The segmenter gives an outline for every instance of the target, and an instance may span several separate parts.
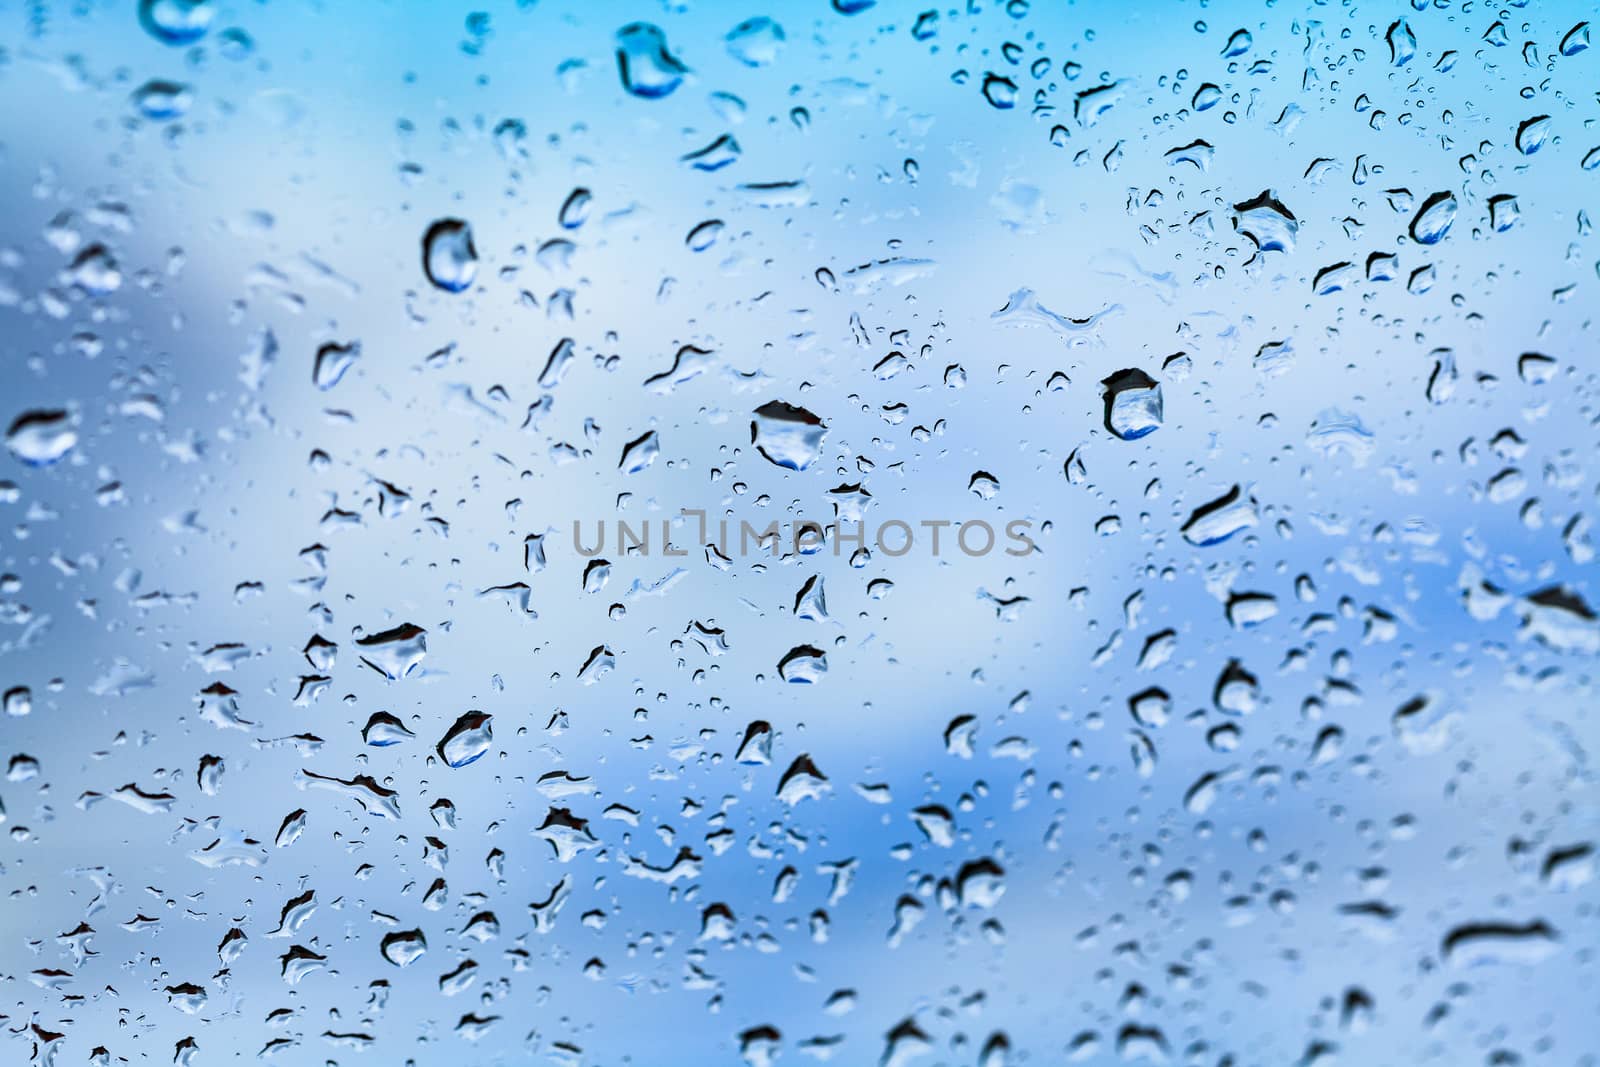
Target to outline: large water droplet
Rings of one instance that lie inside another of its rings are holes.
[[[1256,502],[1237,485],[1226,493],[1194,510],[1182,529],[1183,539],[1193,545],[1220,544],[1242,530],[1248,530],[1256,524]]]
[[[423,933],[419,928],[407,931],[398,931],[385,935],[381,943],[381,953],[386,960],[398,967],[406,967],[424,954],[427,947]]]
[[[1017,83],[1010,78],[988,72],[985,76],[982,88],[983,94],[988,103],[996,109],[1007,110],[1014,108],[1018,91]]]
[[[138,17],[141,27],[155,39],[169,45],[187,45],[200,40],[206,33],[215,15],[215,7],[207,0],[139,0]]]
[[[1386,40],[1390,48],[1392,65],[1399,67],[1413,59],[1417,49],[1417,38],[1407,22],[1404,18],[1397,20],[1390,25],[1386,34]]]
[[[1520,210],[1516,195],[1502,194],[1490,197],[1488,204],[1491,228],[1497,232],[1504,232],[1514,227],[1520,219]]]
[[[1590,42],[1590,24],[1585,20],[1575,25],[1562,39],[1559,46],[1559,50],[1562,55],[1570,57],[1588,49]]]
[[[2,700],[4,712],[9,717],[23,717],[30,714],[32,709],[32,697],[31,692],[26,686],[16,686],[5,691]]]
[[[776,62],[785,40],[785,35],[780,25],[769,17],[759,16],[741,22],[728,33],[725,40],[729,54],[749,67],[761,67]]]
[[[629,94],[642,99],[655,99],[667,96],[680,86],[689,69],[669,52],[664,31],[652,24],[637,21],[626,26],[617,33],[617,57],[622,85]]]
[[[313,383],[318,389],[326,391],[337,385],[348,371],[359,361],[361,350],[358,342],[346,344],[330,342],[320,346],[316,353],[313,368]]]
[[[772,401],[755,410],[751,426],[751,442],[762,456],[777,466],[796,471],[805,469],[818,458],[827,428],[820,418],[807,409],[779,401]]]
[[[660,453],[660,441],[656,431],[651,430],[625,445],[618,468],[625,474],[639,473],[652,465]]]
[[[808,754],[802,754],[796,758],[782,776],[777,791],[777,796],[785,803],[792,806],[806,799],[818,798],[830,791],[831,786],[826,776],[821,772]]]
[[[1104,421],[1107,428],[1120,439],[1127,441],[1136,440],[1153,432],[1162,425],[1164,412],[1161,385],[1141,370],[1131,367],[1118,372],[1103,380],[1105,407]]]
[[[413,624],[407,623],[357,640],[362,661],[388,679],[397,680],[411,673],[419,667],[426,654],[426,630]]]
[[[1449,191],[1435,192],[1427,198],[1410,224],[1410,233],[1413,239],[1424,245],[1436,244],[1447,234],[1456,216],[1458,204],[1455,195]]]
[[[132,94],[133,105],[140,115],[153,121],[167,121],[183,117],[188,111],[193,101],[193,93],[187,85],[162,79],[152,79],[144,84]]]
[[[810,645],[799,645],[789,651],[778,664],[779,675],[784,681],[797,684],[809,684],[818,682],[828,669],[825,654],[819,649]]]
[[[1457,966],[1477,966],[1504,963],[1532,964],[1546,959],[1556,951],[1560,943],[1555,930],[1543,919],[1521,924],[1499,921],[1465,923],[1450,930],[1441,943],[1442,954],[1447,961]]]
[[[82,247],[65,272],[65,281],[94,296],[106,295],[120,288],[123,278],[120,267],[108,248],[99,242]]]
[[[76,418],[67,410],[32,410],[19,415],[12,423],[6,435],[6,445],[13,455],[30,466],[43,467],[53,465],[70,452],[77,443]]]
[[[415,736],[400,720],[389,712],[380,711],[373,714],[362,731],[362,736],[365,743],[374,747],[386,747],[400,743]]]
[[[448,292],[460,292],[469,288],[476,278],[478,261],[470,225],[461,219],[445,218],[434,222],[425,233],[422,244],[423,269],[428,279],[435,287]]]
[[[453,768],[465,767],[478,759],[488,751],[493,739],[491,726],[492,716],[480,711],[469,711],[458,718],[438,744],[436,750],[447,765]]]
[[[1254,198],[1234,205],[1234,225],[1239,232],[1250,238],[1260,252],[1293,252],[1299,223],[1295,216],[1278,198],[1273,190],[1265,190]]]
[[[1515,145],[1522,155],[1532,155],[1542,147],[1548,138],[1552,128],[1551,116],[1541,115],[1525,120],[1519,125],[1515,137]]]
[[[579,229],[588,218],[592,204],[593,198],[591,191],[585,187],[577,187],[572,190],[564,202],[558,213],[558,222],[561,227],[568,230]]]

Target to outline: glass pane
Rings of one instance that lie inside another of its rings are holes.
[[[2,1063],[765,1065],[1586,1064],[1595,1062],[1595,576],[1597,63],[1585,5],[1162,3],[818,0],[761,8],[712,2],[309,3],[305,0],[34,0],[0,19],[0,420],[0,719]]]

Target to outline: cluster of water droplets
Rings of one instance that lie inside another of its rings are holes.
[[[1023,0],[923,10],[856,0],[760,13],[530,2],[407,13],[148,0],[127,7],[33,5],[0,40],[0,78],[18,102],[0,171],[13,211],[0,250],[7,546],[0,561],[1,862],[11,922],[0,1042],[16,1062],[490,1063],[939,1063],[1566,1062],[1592,1059],[1595,683],[1595,375],[1588,299],[1600,282],[1587,185],[1600,169],[1588,21],[1577,6],[1341,8],[1214,4],[1197,13],[1093,12]]]

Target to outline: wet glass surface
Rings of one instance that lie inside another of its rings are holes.
[[[0,1063],[512,1064],[1247,1065],[1596,1063],[1596,513],[1597,71],[1584,4],[1157,4],[831,0],[750,9],[717,2],[445,4],[41,0],[0,6],[0,421],[0,760]]]

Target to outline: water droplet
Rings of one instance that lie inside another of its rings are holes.
[[[94,296],[106,295],[120,288],[123,278],[121,270],[111,252],[103,244],[93,243],[80,250],[66,270],[65,277],[69,283]]]
[[[668,95],[678,88],[688,73],[688,68],[669,52],[665,33],[658,27],[650,23],[636,22],[623,27],[617,34],[617,57],[622,85],[629,94],[642,99],[658,99]]]
[[[575,230],[582,226],[589,216],[593,198],[591,191],[583,186],[572,189],[558,213],[558,222],[561,227],[568,230]]]
[[[471,227],[467,222],[456,218],[442,218],[431,224],[423,237],[422,248],[422,261],[425,275],[436,288],[449,292],[461,292],[471,287],[477,275],[478,260]]]
[[[3,697],[3,708],[6,715],[12,717],[21,717],[29,715],[32,710],[32,693],[27,687],[17,686],[5,691]]]
[[[413,624],[406,623],[370,636],[359,638],[356,643],[361,650],[361,661],[390,680],[397,680],[417,671],[426,654],[426,630]]]
[[[1505,963],[1530,964],[1540,962],[1553,955],[1560,944],[1556,931],[1542,919],[1520,924],[1498,921],[1464,923],[1451,929],[1442,940],[1441,951],[1447,962],[1461,966],[1475,966]]]
[[[700,223],[690,230],[685,239],[686,246],[693,252],[703,252],[709,249],[715,244],[725,228],[725,224],[721,220],[711,219]]]
[[[1391,54],[1391,61],[1394,66],[1402,66],[1414,58],[1417,48],[1417,38],[1407,22],[1404,18],[1397,20],[1390,25],[1386,33],[1386,38]]]
[[[1559,46],[1560,54],[1568,57],[1576,55],[1589,47],[1590,41],[1590,25],[1586,20],[1576,24],[1562,39]]]
[[[492,716],[479,711],[469,711],[458,718],[445,734],[436,747],[437,754],[451,768],[465,767],[480,758],[489,750],[493,739],[491,727]]]
[[[1503,194],[1490,197],[1488,204],[1491,228],[1497,232],[1505,232],[1515,226],[1520,217],[1520,210],[1517,199],[1514,195]]]
[[[141,116],[154,121],[167,121],[183,117],[188,112],[193,101],[193,93],[187,85],[160,79],[152,79],[144,84],[132,94],[132,103]]]
[[[1518,611],[1522,618],[1521,637],[1535,641],[1557,652],[1592,655],[1600,651],[1600,620],[1582,597],[1570,589],[1560,586],[1550,586],[1532,593],[1519,602]]]
[[[398,718],[388,712],[378,711],[371,716],[362,731],[363,741],[371,747],[385,747],[398,744],[415,736]]]
[[[764,721],[757,720],[749,724],[737,751],[735,758],[738,763],[749,766],[763,766],[771,763],[773,733],[770,724]]]
[[[163,43],[176,46],[192,44],[204,37],[215,15],[215,7],[207,0],[139,0],[138,17],[140,25],[150,36]]]
[[[957,873],[956,886],[958,900],[963,907],[984,909],[993,908],[1006,891],[1004,870],[992,859],[986,857],[964,863]]]
[[[1234,205],[1234,227],[1242,234],[1251,239],[1259,252],[1290,252],[1294,250],[1299,223],[1295,216],[1279,199],[1273,190],[1265,190],[1256,197]]]
[[[914,809],[910,814],[911,819],[923,833],[929,842],[937,847],[950,848],[955,842],[955,820],[948,809],[939,805],[929,805]]]
[[[1259,701],[1260,692],[1257,678],[1243,667],[1237,659],[1227,661],[1214,687],[1213,701],[1218,710],[1232,715],[1243,716],[1253,713]]]
[[[1414,240],[1425,245],[1437,244],[1447,234],[1455,218],[1458,207],[1456,197],[1449,191],[1435,192],[1427,198],[1410,224],[1409,232]]]
[[[738,141],[730,134],[723,134],[703,147],[681,157],[681,161],[697,170],[708,173],[720,170],[734,163],[742,155]]]
[[[1142,370],[1131,368],[1120,371],[1103,380],[1105,404],[1104,420],[1106,428],[1119,438],[1126,441],[1136,440],[1153,432],[1162,425],[1164,412],[1161,386]]]
[[[1016,82],[1007,77],[992,73],[986,73],[982,88],[982,93],[989,104],[996,109],[1007,110],[1015,107],[1018,88]]]
[[[1525,120],[1519,125],[1515,137],[1516,148],[1524,155],[1532,155],[1540,149],[1549,137],[1552,127],[1552,121],[1549,115],[1541,115]]]
[[[812,684],[818,682],[827,671],[827,660],[822,650],[810,645],[799,645],[790,650],[777,665],[779,674],[783,681],[798,684]]]
[[[76,417],[67,410],[38,409],[25,412],[15,418],[7,432],[6,443],[8,450],[18,459],[29,466],[48,467],[63,459],[77,445]]]
[[[361,347],[357,341],[348,344],[329,342],[319,347],[315,355],[312,379],[317,388],[325,391],[334,388],[344,376],[360,359]]]
[[[612,671],[616,665],[615,655],[607,646],[601,645],[593,648],[578,673],[578,678],[583,684],[590,685],[594,684]]]
[[[625,474],[635,474],[647,469],[654,463],[660,452],[660,441],[656,431],[651,430],[625,445],[618,468]]]
[[[776,794],[780,800],[791,807],[807,799],[814,799],[826,795],[831,789],[831,785],[808,754],[801,754],[792,763],[780,780]]]
[[[796,471],[804,470],[818,458],[827,428],[820,418],[806,409],[780,401],[772,401],[756,409],[751,424],[751,442],[765,459],[777,466]]]
[[[781,52],[786,37],[780,25],[769,17],[759,16],[742,21],[728,33],[725,39],[727,50],[732,57],[745,65],[758,68],[774,63]]]
[[[405,967],[414,962],[426,952],[427,946],[423,933],[419,928],[407,931],[395,931],[384,936],[381,943],[381,953],[386,960],[397,967]]]
[[[1527,352],[1518,357],[1518,376],[1524,383],[1532,385],[1543,385],[1552,380],[1558,366],[1557,360],[1541,353]]]
[[[1343,456],[1350,459],[1358,466],[1364,465],[1375,448],[1374,436],[1357,414],[1330,407],[1318,413],[1306,435],[1307,445],[1314,451],[1326,458]]]

